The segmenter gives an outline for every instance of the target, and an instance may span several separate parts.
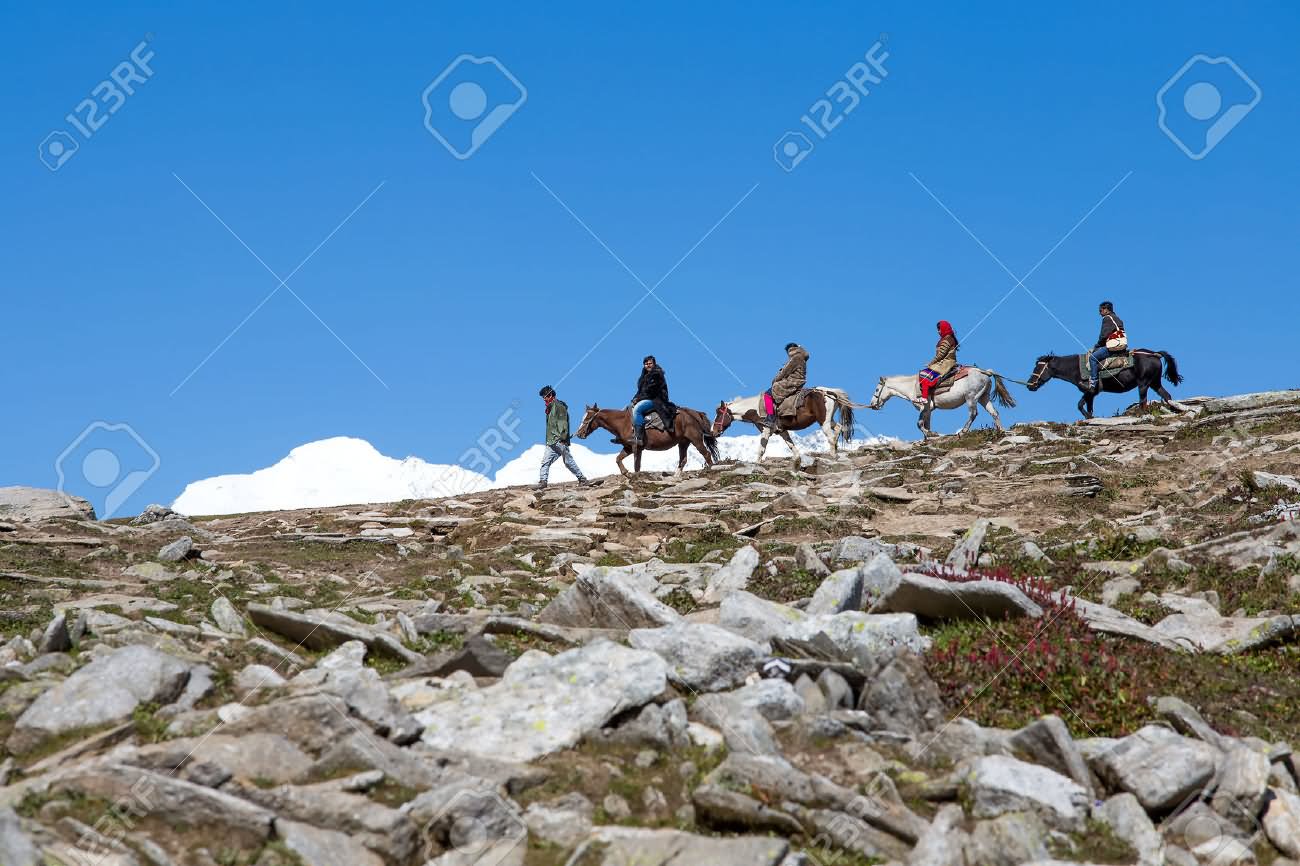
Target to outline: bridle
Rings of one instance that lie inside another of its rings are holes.
[[[1036,390],[1044,384],[1051,376],[1043,377],[1050,372],[1050,364],[1048,360],[1040,358],[1033,372],[1025,384],[1031,391]]]
[[[718,415],[713,422],[712,428],[715,435],[720,435],[734,422],[735,417],[730,408],[730,406],[724,403],[721,407]]]
[[[880,377],[871,402],[868,406],[869,409],[878,410],[882,407],[882,398],[885,385],[885,377]]]
[[[595,407],[588,407],[583,421],[575,432],[576,436],[581,439],[587,438],[593,432],[595,419],[600,411]]]

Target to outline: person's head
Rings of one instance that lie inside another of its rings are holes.
[[[647,355],[643,360],[643,369],[650,370],[657,366],[657,359],[652,355]]]
[[[798,348],[798,344],[794,342],[790,342],[785,345],[785,350],[788,354],[792,349]]]
[[[549,385],[542,387],[539,391],[539,396],[543,399],[545,404],[549,406],[553,403],[556,398],[556,391],[550,386]]]
[[[936,323],[937,330],[941,337],[950,336],[954,335],[953,329],[950,323],[945,320],[942,320]]]
[[[1099,314],[1103,316],[1111,314],[1114,312],[1113,303],[1109,301],[1102,301],[1099,306]]]

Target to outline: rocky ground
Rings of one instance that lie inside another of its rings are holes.
[[[0,489],[0,865],[133,866],[421,866],[624,866],[889,863],[944,866],[1050,863],[1282,864],[1300,862],[1300,798],[1291,743],[1300,739],[1300,480],[1300,391],[1186,401],[1186,414],[1128,415],[1072,425],[1036,424],[829,455],[598,484],[506,489],[441,500],[218,517],[184,517],[155,506],[135,520],[105,522],[45,491]]]

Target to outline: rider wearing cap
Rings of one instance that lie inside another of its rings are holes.
[[[773,430],[777,428],[777,409],[782,403],[805,387],[807,376],[807,365],[810,355],[803,347],[795,342],[786,343],[787,361],[775,376],[769,389],[764,395],[764,410],[766,414],[766,425]]]

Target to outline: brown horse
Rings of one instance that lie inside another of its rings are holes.
[[[674,446],[679,448],[679,473],[685,468],[689,446],[694,445],[704,458],[707,467],[719,459],[716,438],[709,430],[707,418],[701,411],[679,407],[674,418],[674,431],[670,433],[646,427],[644,448],[654,451],[668,450]],[[623,476],[629,474],[622,461],[629,454],[634,454],[634,471],[640,472],[641,448],[635,448],[632,412],[628,409],[600,409],[595,405],[588,405],[581,424],[575,433],[582,440],[598,428],[606,430],[615,436],[615,442],[623,447],[616,459],[616,463]]]
[[[865,408],[865,404],[853,403],[846,392],[840,389],[820,387],[811,389],[792,422],[778,418],[776,431],[790,447],[797,465],[799,453],[789,433],[807,428],[815,424],[821,425],[833,454],[837,453],[840,437],[846,442],[851,441],[854,424],[853,408]],[[761,461],[773,430],[763,423],[767,415],[759,409],[763,404],[763,395],[719,403],[712,430],[716,435],[721,435],[736,419],[753,424],[761,434],[760,447],[756,461]],[[838,410],[838,422],[834,417]]]

